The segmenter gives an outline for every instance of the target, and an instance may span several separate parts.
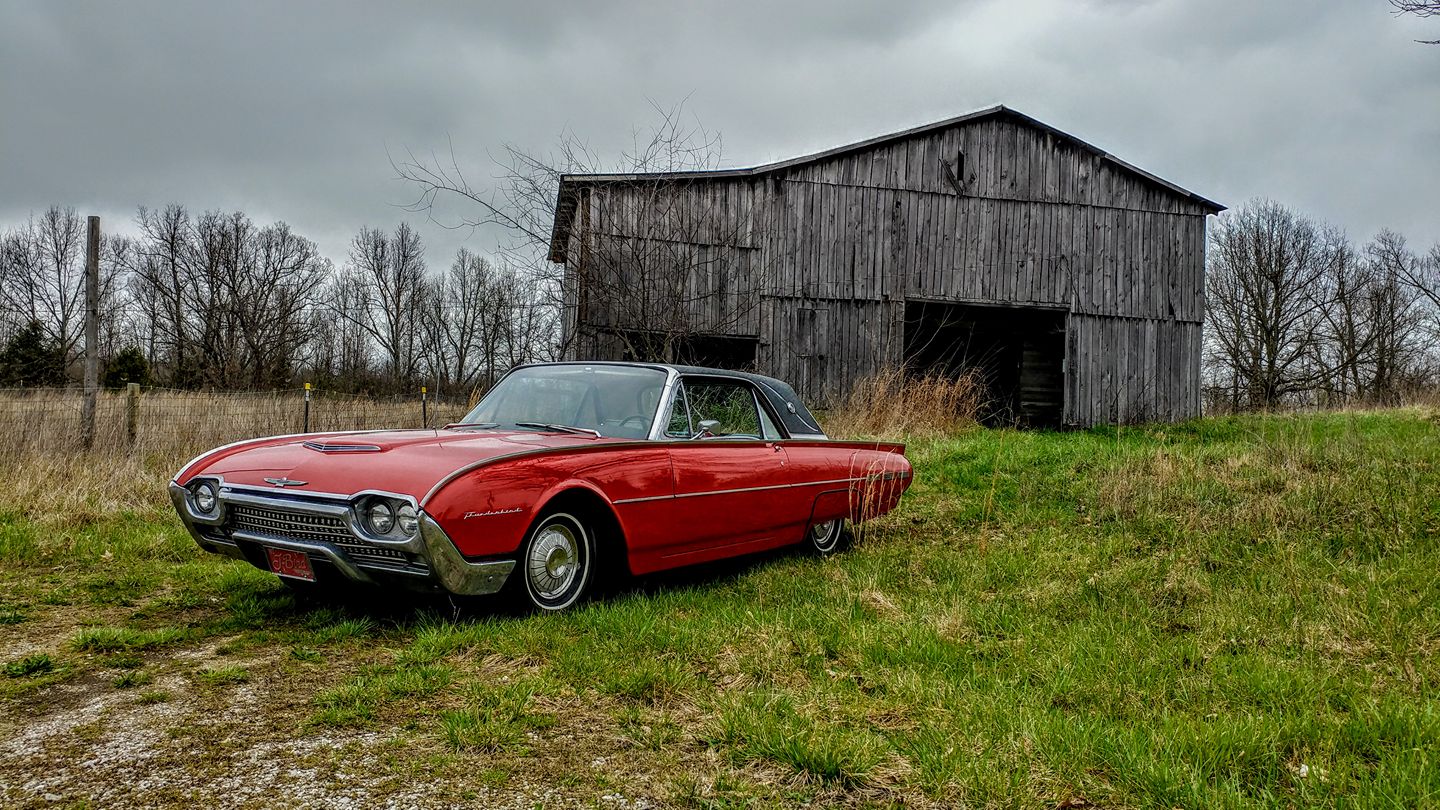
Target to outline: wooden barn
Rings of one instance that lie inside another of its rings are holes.
[[[1179,420],[1199,415],[1206,218],[1224,207],[1137,168],[1079,139],[1006,107],[997,107],[791,160],[745,169],[639,174],[566,175],[561,182],[549,258],[565,266],[567,352],[572,358],[668,360],[753,369],[790,381],[814,404],[833,402],[856,381],[888,367],[980,373],[989,388],[995,418],[1030,425],[1079,425]]]

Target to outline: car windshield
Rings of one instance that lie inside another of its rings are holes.
[[[571,365],[541,366],[519,369],[503,378],[464,419],[462,423],[542,430],[551,425],[593,431],[607,437],[646,438],[649,434],[666,378],[666,373],[657,369],[617,366],[575,364]]]

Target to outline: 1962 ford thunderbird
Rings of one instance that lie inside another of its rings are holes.
[[[824,556],[851,542],[847,521],[859,522],[892,510],[913,476],[901,444],[830,441],[788,384],[754,374],[672,365],[588,362],[526,365],[510,371],[461,422],[440,429],[311,434],[255,439],[218,448],[184,465],[169,487],[178,515],[203,549],[248,561],[302,591],[350,582],[398,585],[459,595],[491,594],[505,588],[540,610],[562,610],[582,599],[602,571],[619,569],[641,574],[799,543]]]

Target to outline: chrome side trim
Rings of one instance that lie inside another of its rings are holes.
[[[666,381],[663,386],[653,419],[650,432],[647,437],[648,441],[657,442],[666,440],[665,430],[675,391],[680,382],[680,374],[674,369],[666,368]]]
[[[422,514],[420,532],[433,573],[447,590],[458,595],[483,595],[496,593],[503,587],[516,564],[514,560],[500,560],[472,562],[464,558],[440,525],[427,514]]]
[[[380,452],[381,448],[376,445],[352,444],[329,444],[322,441],[309,440],[302,443],[303,447],[319,452],[332,453],[365,452]]]
[[[615,505],[653,501],[677,499],[773,490],[799,488],[837,484],[847,484],[866,480],[865,476],[848,478],[799,483],[793,483],[697,492],[614,500]]]

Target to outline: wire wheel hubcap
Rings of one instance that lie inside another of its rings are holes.
[[[574,533],[568,526],[553,524],[542,529],[532,545],[527,558],[527,571],[532,588],[539,597],[549,600],[559,597],[573,584],[580,570],[579,544]]]
[[[827,522],[816,524],[811,527],[811,540],[817,548],[826,549],[833,545],[838,537],[841,523],[838,519]]]

